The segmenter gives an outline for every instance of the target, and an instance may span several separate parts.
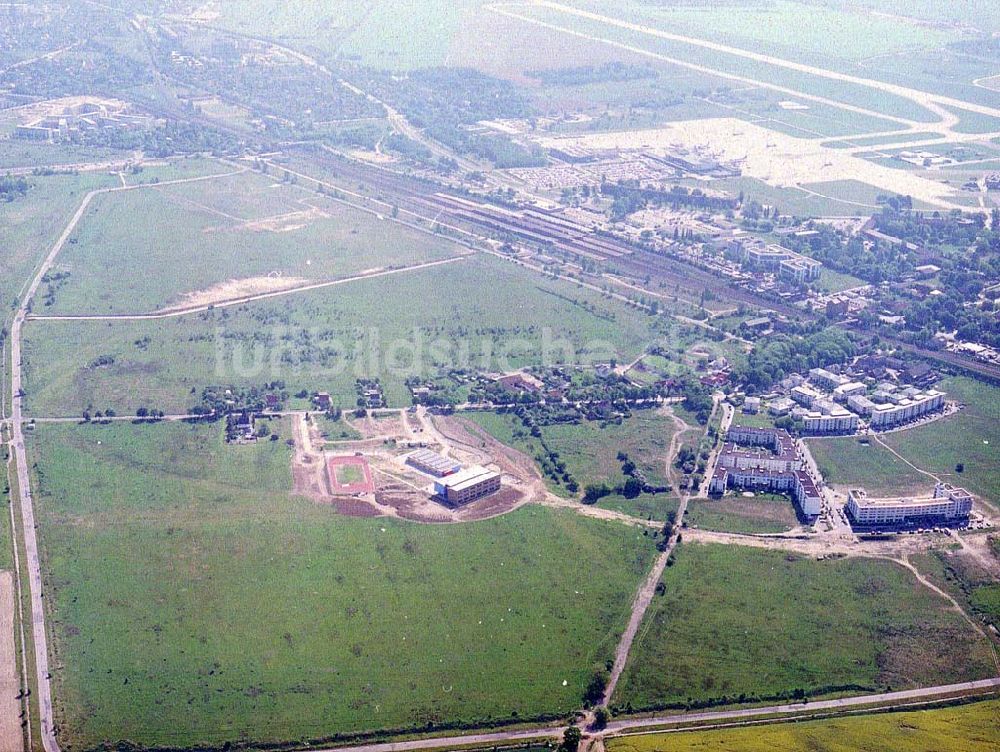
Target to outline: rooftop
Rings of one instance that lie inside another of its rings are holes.
[[[481,466],[471,466],[438,481],[440,485],[452,491],[460,491],[477,484],[492,477],[498,476],[497,472],[489,470]]]

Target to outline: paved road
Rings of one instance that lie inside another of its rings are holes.
[[[18,482],[18,500],[21,516],[21,530],[26,553],[27,580],[29,584],[31,607],[30,611],[42,742],[46,752],[60,752],[55,738],[46,628],[41,575],[29,470],[24,441],[22,407],[22,327],[28,315],[31,303],[44,277],[95,197],[103,193],[133,190],[147,186],[128,186],[95,190],[87,194],[40,266],[24,294],[12,322],[10,331],[11,365],[10,385],[12,393],[10,429],[12,447]],[[215,179],[223,175],[213,175],[162,182],[159,186]]]
[[[714,722],[734,722],[777,714],[791,715],[815,713],[819,711],[846,710],[877,704],[890,707],[901,706],[969,692],[984,692],[1000,687],[1000,677],[976,681],[912,690],[804,703],[776,705],[744,709],[673,714],[611,722],[599,735],[608,737],[637,732],[666,725],[691,726]],[[562,736],[563,728],[543,727],[514,731],[419,739],[392,743],[381,743],[342,747],[325,748],[316,752],[410,752],[423,749],[470,745],[490,745],[536,739],[556,739]]]

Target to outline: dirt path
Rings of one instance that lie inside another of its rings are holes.
[[[937,476],[916,466],[879,438],[877,434],[871,434],[872,439],[878,444],[887,450],[897,458],[916,471],[933,479],[936,483],[942,480]]]
[[[207,303],[175,307],[152,313],[125,314],[33,315],[26,317],[33,321],[105,321],[128,320],[152,320],[172,318],[204,312],[210,309],[238,306],[248,303],[336,286],[364,280],[406,273],[458,262],[469,258],[468,253],[437,260],[390,269],[359,274],[328,281],[311,283],[293,287]]]
[[[993,641],[986,632],[982,625],[970,617],[956,600],[949,594],[925,578],[916,567],[912,565],[906,556],[895,561],[912,573],[919,583],[950,603],[950,609],[959,613],[968,624],[989,644],[997,675],[1000,675],[1000,657]]]
[[[13,576],[10,571],[2,571],[0,575],[0,752],[22,752],[23,742],[20,720],[20,705],[17,699],[20,685],[17,666],[14,631],[14,591]]]
[[[680,496],[680,502],[675,520],[666,544],[655,561],[651,570],[635,596],[629,621],[616,650],[612,670],[600,705],[607,705],[613,696],[628,660],[631,648],[648,607],[651,603],[668,561],[680,538],[680,524],[684,517],[691,493],[686,493]],[[667,478],[671,485],[677,487],[673,471],[674,459],[681,446],[681,437],[691,427],[682,419],[674,413],[673,418],[677,429],[671,440],[665,460]]]

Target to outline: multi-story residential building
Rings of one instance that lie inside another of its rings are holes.
[[[950,523],[966,520],[972,510],[973,498],[966,489],[939,482],[929,497],[870,498],[864,490],[854,489],[849,491],[846,509],[852,521],[858,525],[871,526],[884,526],[925,523],[930,524]]]

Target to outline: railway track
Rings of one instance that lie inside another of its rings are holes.
[[[517,239],[549,247],[584,261],[602,264],[615,273],[639,281],[649,278],[654,286],[680,287],[696,297],[706,290],[718,291],[722,287],[728,300],[779,313],[795,319],[816,320],[815,314],[728,283],[725,279],[680,259],[663,255],[616,238],[597,234],[594,229],[565,217],[558,212],[535,207],[506,207],[477,200],[455,187],[365,164],[313,149],[301,148],[296,152],[330,174],[337,181],[365,187],[373,197],[421,216],[447,218],[447,223],[479,236]],[[967,358],[950,352],[928,350],[882,335],[884,342],[944,366],[959,369],[1000,384],[1000,367]]]

